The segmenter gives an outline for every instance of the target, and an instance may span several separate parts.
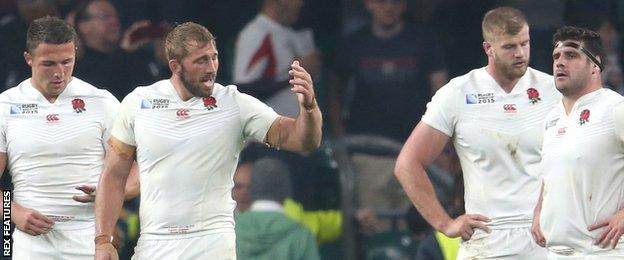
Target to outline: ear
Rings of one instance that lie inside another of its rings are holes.
[[[27,64],[31,67],[32,67],[33,59],[32,55],[26,51],[25,51],[23,55],[24,55],[24,58]]]
[[[171,74],[178,75],[180,73],[181,69],[181,67],[179,63],[176,59],[170,59],[168,63],[170,70],[173,73]]]
[[[490,42],[484,41],[482,45],[485,53],[488,57],[492,57],[493,55],[492,45],[489,43]]]

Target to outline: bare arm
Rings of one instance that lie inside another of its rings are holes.
[[[472,228],[480,228],[488,232],[490,231],[483,222],[488,221],[487,217],[475,214],[465,215],[461,216],[454,220],[447,214],[437,198],[432,184],[425,171],[425,167],[433,162],[441,152],[449,139],[445,134],[429,126],[421,121],[416,127],[406,142],[399,155],[397,161],[395,168],[395,175],[403,187],[408,196],[420,213],[435,229],[440,231],[450,237],[456,237],[460,236],[466,240],[470,238],[474,232]]]
[[[135,147],[126,144],[111,136],[109,142],[110,148],[107,153],[104,169],[100,177],[98,188],[98,195],[96,198],[95,208],[96,224],[96,259],[108,259],[103,257],[103,254],[109,255],[113,252],[108,250],[113,247],[110,243],[110,238],[113,234],[116,222],[123,204],[125,184],[134,160]],[[100,252],[98,252],[98,248],[102,248]]]
[[[541,212],[543,197],[543,191],[544,187],[542,182],[542,184],[538,201],[535,207],[531,231],[533,238],[536,243],[542,247],[545,247],[546,242],[542,232],[541,231],[540,220]]]
[[[299,65],[298,61],[294,61],[291,67],[290,75],[294,77],[289,81],[292,86],[291,90],[297,93],[298,98],[300,105],[300,113],[296,119],[280,116],[271,126],[267,134],[265,142],[269,144],[273,147],[299,152],[305,152],[310,151],[319,147],[321,139],[322,115],[316,101],[312,80],[310,75],[304,68]]]
[[[135,160],[131,167],[125,186],[125,197],[124,195],[125,200],[130,200],[136,197],[140,194],[140,186],[138,169],[138,165]]]

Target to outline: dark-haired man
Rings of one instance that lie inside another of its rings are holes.
[[[556,87],[563,95],[563,99],[545,118],[545,130],[542,153],[543,189],[537,206],[532,230],[535,241],[549,250],[549,259],[624,259],[624,241],[620,240],[624,229],[624,98],[616,92],[602,86],[601,72],[604,68],[605,55],[599,35],[593,31],[576,27],[561,27],[553,37],[553,71]]]

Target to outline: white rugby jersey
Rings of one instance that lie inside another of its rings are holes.
[[[467,213],[482,214],[492,219],[488,225],[494,228],[527,227],[531,225],[532,215],[539,194],[541,182],[539,170],[540,154],[543,132],[543,121],[546,113],[552,109],[561,98],[559,93],[555,88],[552,76],[529,68],[510,93],[505,92],[483,67],[453,79],[438,91],[427,106],[427,110],[422,119],[423,122],[451,137],[460,160],[464,177],[465,191],[465,208]]]
[[[263,142],[271,124],[279,117],[272,109],[251,96],[238,92],[235,86],[223,86],[215,83],[213,91],[214,102],[206,102],[204,98],[194,97],[187,101],[181,101],[169,79],[163,80],[146,87],[139,87],[124,99],[112,133],[114,137],[127,144],[137,147],[137,160],[139,168],[141,201],[140,210],[141,234],[142,239],[165,239],[221,232],[234,232],[233,214],[235,203],[231,196],[233,185],[233,176],[237,163],[239,154],[247,137],[252,137]]]
[[[32,208],[56,221],[55,228],[86,226],[92,226],[94,218],[93,203],[81,203],[73,200],[71,196],[84,194],[74,187],[85,184],[96,185],[104,164],[106,141],[110,133],[120,103],[108,91],[99,89],[77,78],[73,78],[54,103],[50,103],[38,90],[31,85],[30,78],[0,94],[0,152],[7,153],[8,165],[14,185],[14,201],[25,207]]]
[[[591,232],[587,231],[588,226],[611,216],[624,207],[624,97],[608,89],[601,89],[580,97],[567,116],[562,103],[546,116],[543,149],[542,169],[544,174],[544,184],[543,203],[541,211],[540,223],[548,247],[569,247],[578,252],[587,253],[606,251],[592,244],[592,239],[597,237],[604,229],[599,229]],[[621,239],[618,246],[620,253],[624,253],[624,241]]]

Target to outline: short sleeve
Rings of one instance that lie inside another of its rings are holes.
[[[458,111],[457,107],[462,104],[460,99],[459,101],[459,94],[449,83],[437,91],[430,102],[426,106],[427,109],[421,120],[431,127],[440,131],[450,137],[453,136]]]
[[[236,90],[235,93],[235,99],[239,107],[243,129],[244,138],[251,137],[261,142],[263,142],[269,129],[273,123],[279,116],[273,109],[252,96],[240,92]]]
[[[109,92],[107,90],[104,102],[104,120],[103,124],[104,128],[103,135],[103,139],[102,137],[104,147],[108,147],[106,143],[110,137],[120,106],[120,102]]]
[[[139,102],[137,98],[133,92],[125,97],[121,104],[112,128],[111,135],[122,142],[132,146],[136,146],[136,142],[134,132],[134,120],[136,112],[139,107]]]

